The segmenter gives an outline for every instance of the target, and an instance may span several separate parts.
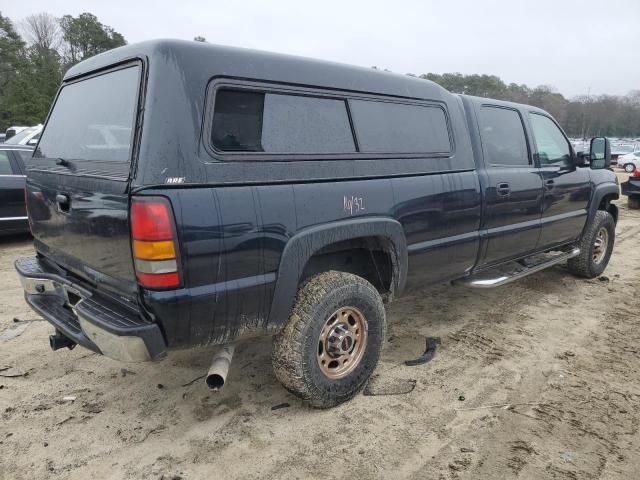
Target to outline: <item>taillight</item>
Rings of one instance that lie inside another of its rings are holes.
[[[636,168],[633,173],[632,176],[635,177],[640,177],[640,169]]]
[[[167,199],[163,197],[133,197],[130,212],[132,247],[137,279],[139,284],[145,288],[154,289],[169,289],[179,287],[181,282],[178,266],[178,252],[174,218],[171,207]]]

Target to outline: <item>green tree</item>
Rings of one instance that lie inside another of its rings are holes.
[[[9,18],[5,17],[0,13],[0,131],[3,131],[12,124],[19,122],[22,118],[19,116],[15,118],[15,112],[19,110],[15,96],[19,91],[24,80],[26,63],[25,54],[26,45],[15,29],[13,24]]]
[[[77,18],[67,14],[60,19],[60,25],[62,32],[64,41],[63,54],[64,65],[67,69],[73,65],[87,58],[111,49],[121,46],[126,45],[126,41],[123,36],[112,28],[101,23],[96,16],[90,13],[82,13]]]

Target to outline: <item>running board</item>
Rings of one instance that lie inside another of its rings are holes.
[[[527,262],[530,257],[519,262],[512,262],[503,266],[483,271],[455,282],[469,287],[478,288],[492,288],[501,286],[565,261],[580,255],[580,248],[575,248],[569,251],[557,254],[538,263],[531,264]],[[509,268],[510,266],[515,268]]]

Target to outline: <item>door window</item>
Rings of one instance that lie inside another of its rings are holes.
[[[7,151],[0,151],[0,175],[13,175],[14,173],[12,169],[9,157]]]
[[[537,147],[538,156],[541,166],[548,165],[570,165],[571,152],[568,141],[555,123],[549,118],[539,114],[531,113],[530,118]]]
[[[524,129],[520,115],[517,111],[500,107],[482,106],[480,110],[479,121],[481,133],[483,152],[488,164],[492,165],[521,166],[528,166],[530,162]]]

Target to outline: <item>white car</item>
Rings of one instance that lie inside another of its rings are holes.
[[[4,143],[8,144],[21,145],[26,145],[35,146],[37,143],[44,126],[40,124],[35,126],[26,128],[22,130]]]
[[[617,158],[617,166],[624,169],[628,173],[632,173],[638,168],[640,168],[640,150],[632,153],[628,153]]]

